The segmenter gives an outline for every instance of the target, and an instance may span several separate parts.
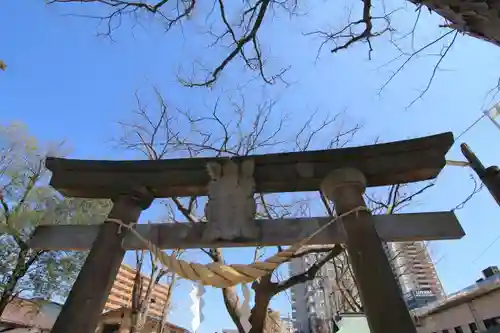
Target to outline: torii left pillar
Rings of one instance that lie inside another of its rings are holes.
[[[334,203],[336,212],[340,215],[358,209],[357,211],[344,217],[338,221],[345,231],[347,250],[359,291],[364,310],[370,329],[370,333],[417,333],[416,329],[403,298],[387,257],[368,210],[359,210],[366,207],[363,197],[366,185],[366,180],[363,174],[355,169],[338,169],[329,174],[323,182],[321,188],[324,194]]]
[[[121,230],[117,223],[106,221],[101,225],[99,233],[62,309],[50,333],[94,333],[104,306],[125,254],[121,243],[128,230]],[[147,191],[137,191],[128,195],[123,195],[113,200],[114,205],[108,216],[109,219],[118,219],[127,225],[136,222],[143,210],[148,208],[154,199]]]

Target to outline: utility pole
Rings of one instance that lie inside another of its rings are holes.
[[[467,144],[463,143],[460,147],[461,147],[462,153],[469,163],[471,167],[478,176],[483,183],[487,188],[500,207],[500,170],[498,166],[492,166],[485,168],[484,166],[474,153],[471,151]]]

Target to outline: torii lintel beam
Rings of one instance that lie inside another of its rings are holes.
[[[332,170],[342,168],[354,168],[362,172],[367,180],[367,186],[380,186],[420,181],[435,178],[445,165],[445,155],[453,143],[453,135],[449,132],[432,136],[409,140],[349,148],[246,156],[232,158],[236,161],[252,159],[255,165],[254,175],[257,193],[312,191],[318,191],[321,182]],[[150,161],[101,161],[48,158],[46,162],[47,168],[52,171],[51,185],[65,196],[89,198],[112,198],[138,188],[147,188],[156,198],[179,196],[207,196],[207,185],[210,181],[207,169],[207,163],[220,162],[228,158],[193,158]]]
[[[272,220],[255,220],[260,235],[255,239],[208,241],[202,237],[207,226],[206,222],[193,224],[181,223],[141,224],[136,226],[136,230],[143,238],[147,239],[160,248],[190,248],[239,247],[285,245],[295,244],[311,234],[330,221],[329,217],[282,219]],[[378,233],[382,241],[402,242],[409,241],[458,239],[466,235],[453,212],[437,212],[435,213],[419,213],[371,216]],[[107,225],[70,225],[38,226],[29,243],[30,247],[37,249],[66,250],[84,251],[90,249],[98,234],[100,228]],[[345,243],[346,237],[340,224],[336,222],[312,239],[308,244],[312,245]],[[128,250],[134,250],[147,249],[146,245],[131,233],[127,233],[123,242],[123,249]]]

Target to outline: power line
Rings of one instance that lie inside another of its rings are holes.
[[[458,135],[454,141],[455,144],[463,135],[464,135],[475,126],[484,118],[487,117],[500,129],[499,125],[494,119],[499,112],[500,107],[497,103],[490,111],[484,111],[482,115],[478,118],[470,125]],[[500,234],[470,263],[475,263],[489,250],[493,247],[498,240],[500,240]],[[493,115],[491,114],[491,110],[496,110],[497,114]],[[470,164],[470,162],[466,164]]]
[[[479,255],[472,261],[472,263],[476,263],[490,248],[500,239],[500,234],[499,234]]]
[[[476,125],[480,121],[485,117],[487,116],[484,112],[480,117],[469,126],[463,131],[459,134],[457,138],[455,138],[455,142],[459,140],[459,138],[460,138]]]
[[[461,132],[455,140],[455,143],[461,137],[465,134],[471,129],[485,117],[489,118],[498,129],[500,129],[500,124],[495,121],[495,117],[499,116],[500,114],[500,103],[498,103],[488,110],[484,111],[483,111],[482,115],[463,131]]]

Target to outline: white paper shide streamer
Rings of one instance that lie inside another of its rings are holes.
[[[247,284],[243,283],[241,286],[243,297],[243,302],[240,308],[240,312],[241,314],[240,318],[240,322],[245,332],[249,332],[251,328],[251,325],[249,321],[251,313],[250,304],[250,299],[251,297],[250,290]]]
[[[193,332],[196,333],[200,325],[204,318],[202,313],[204,302],[202,297],[205,292],[205,289],[203,285],[199,283],[193,284],[193,289],[189,294],[192,301],[192,304],[190,308],[193,315],[193,318],[191,323]]]
[[[500,131],[500,125],[496,120],[496,118],[500,116],[500,103],[498,104],[497,104],[489,110],[485,111],[484,112],[484,113],[493,123]]]

